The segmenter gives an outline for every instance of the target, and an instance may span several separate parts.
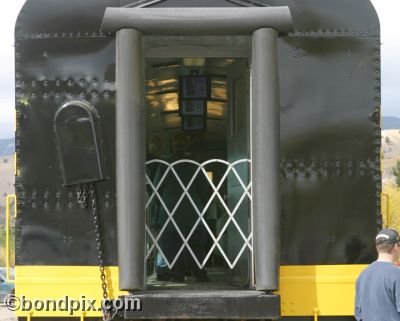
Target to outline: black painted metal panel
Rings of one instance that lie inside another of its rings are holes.
[[[169,291],[139,292],[124,298],[139,299],[142,305],[142,311],[125,311],[124,315],[125,319],[194,319],[235,319],[239,320],[250,319],[263,319],[274,320],[280,318],[280,298],[278,295],[266,294],[260,291],[229,291],[225,290],[219,291]]]
[[[284,37],[280,43],[281,125],[281,158],[283,219],[281,264],[316,264],[320,262],[328,262],[332,264],[349,263],[367,263],[374,254],[373,239],[377,226],[376,222],[380,216],[380,127],[369,118],[380,105],[379,38],[373,37],[300,37]]]
[[[282,250],[282,264],[312,264],[367,263],[374,257],[373,238],[380,219],[380,137],[379,118],[373,113],[380,108],[380,55],[379,22],[369,1],[325,0],[273,0],[264,2],[273,5],[290,5],[296,31],[279,39],[281,112]],[[95,237],[90,214],[80,208],[76,200],[76,187],[63,187],[53,128],[54,115],[62,104],[72,99],[85,99],[95,107],[100,115],[107,180],[98,184],[100,213],[105,228],[106,264],[116,265],[115,166],[115,38],[99,33],[105,7],[121,5],[119,1],[92,0],[78,1],[29,0],[18,18],[16,30],[17,163],[20,172],[15,181],[18,199],[17,265],[97,265]],[[170,1],[157,6],[193,6],[195,1]],[[206,1],[212,6],[231,5],[224,1]]]
[[[77,265],[96,264],[97,258],[95,239],[90,213],[81,209],[76,199],[76,187],[63,187],[63,183],[58,159],[55,134],[53,129],[55,113],[66,101],[83,99],[91,103],[100,115],[99,124],[107,178],[104,182],[98,183],[100,212],[105,228],[106,264],[116,264],[115,199],[115,124],[115,39],[106,37],[84,38],[75,37],[67,39],[60,38],[24,40],[16,43],[16,53],[17,147],[17,162],[20,174],[16,177],[16,186],[19,208],[17,231],[17,264],[50,264]]]

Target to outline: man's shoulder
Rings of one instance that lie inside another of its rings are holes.
[[[400,277],[400,268],[397,266],[388,262],[382,262],[376,261],[372,263],[361,272],[359,278],[365,277],[369,277],[371,274],[375,274],[380,272],[381,271],[387,275],[393,275],[397,277]]]

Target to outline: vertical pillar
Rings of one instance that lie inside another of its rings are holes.
[[[255,261],[256,285],[257,290],[273,290],[278,289],[280,254],[280,216],[281,212],[280,199],[280,116],[277,47],[277,31],[267,28],[257,29],[253,34],[252,63],[252,108],[251,112],[252,130],[252,210],[254,223],[253,238]]]
[[[118,254],[119,276],[119,290],[135,290],[144,288],[145,226],[145,134],[144,79],[144,63],[142,49],[142,37],[140,32],[132,29],[123,29],[117,32],[116,39],[116,149],[117,211]]]

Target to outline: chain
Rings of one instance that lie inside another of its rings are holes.
[[[77,199],[82,208],[88,208],[90,202],[90,207],[91,211],[94,229],[96,236],[96,241],[98,260],[100,275],[103,299],[108,299],[108,294],[106,276],[104,262],[104,253],[102,232],[101,227],[99,213],[97,203],[97,194],[95,185],[91,184],[89,188],[85,185],[79,186],[77,190]],[[103,321],[112,321],[117,314],[117,311],[107,310],[103,310]]]
[[[94,184],[91,184],[89,190],[92,216],[96,237],[97,248],[98,254],[98,259],[100,274],[102,285],[103,295],[103,299],[107,299],[108,297],[106,278],[105,274],[104,261],[104,255],[103,242],[102,235],[100,226],[99,215],[97,205],[97,195],[96,190]]]
[[[77,200],[81,207],[83,208],[87,208],[88,206],[88,195],[89,197],[87,185],[79,185],[77,189]]]

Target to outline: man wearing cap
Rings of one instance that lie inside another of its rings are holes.
[[[378,259],[372,263],[361,273],[356,282],[355,313],[355,317],[357,321],[400,321],[400,269],[394,265],[400,254],[400,238],[398,232],[393,229],[383,229],[378,234],[375,241],[378,254]]]

